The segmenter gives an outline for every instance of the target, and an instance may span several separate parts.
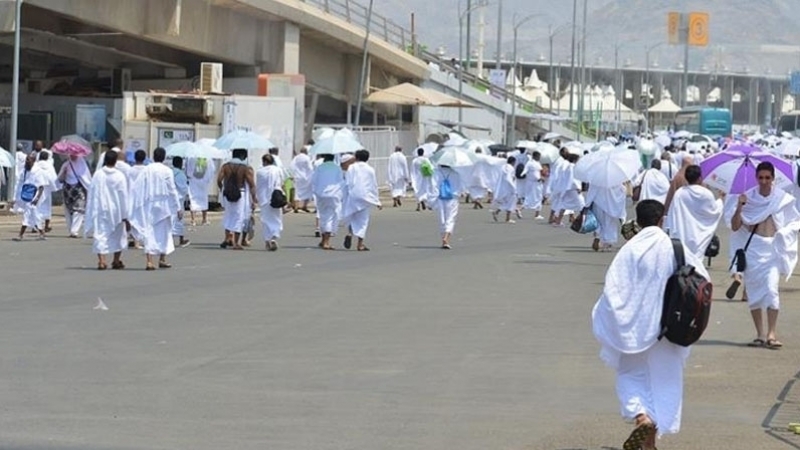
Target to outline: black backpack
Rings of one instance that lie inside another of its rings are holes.
[[[277,209],[285,207],[288,204],[287,199],[283,191],[279,189],[272,190],[270,201],[270,207]]]
[[[673,238],[672,242],[677,266],[676,271],[669,278],[666,285],[661,321],[661,330],[658,339],[665,337],[671,342],[681,346],[688,347],[699,339],[706,328],[709,320],[712,299],[713,285],[702,276],[695,271],[695,267],[686,264],[683,246],[679,240]]]
[[[717,257],[719,253],[720,249],[720,242],[719,237],[715,234],[712,238],[708,246],[705,251],[704,256],[710,258]]]
[[[521,163],[516,165],[515,170],[515,175],[516,179],[525,179],[527,176],[527,174],[523,174],[523,173],[525,169],[525,165]]]
[[[237,183],[237,180],[240,169],[236,168],[229,176],[225,178],[223,186],[223,195],[227,201],[233,203],[238,202],[241,198],[241,190],[242,186]]]

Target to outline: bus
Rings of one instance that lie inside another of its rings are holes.
[[[677,113],[675,119],[676,131],[683,130],[696,134],[711,136],[731,137],[732,133],[732,116],[730,110],[722,108],[717,108],[704,106],[686,107]]]
[[[800,111],[795,110],[781,115],[778,121],[777,126],[777,134],[781,135],[780,134],[784,132],[790,133],[791,135],[798,136],[798,128],[800,128]]]

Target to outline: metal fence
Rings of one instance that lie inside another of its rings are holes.
[[[408,51],[413,49],[414,38],[411,32],[382,15],[375,13],[373,8],[372,16],[369,25],[370,35],[382,39],[395,46],[404,50]],[[302,2],[313,5],[321,9],[327,13],[334,15],[350,23],[363,29],[367,29],[368,8],[356,2],[349,0],[299,0]]]

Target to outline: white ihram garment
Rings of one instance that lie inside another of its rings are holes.
[[[176,211],[182,206],[175,186],[173,170],[161,163],[155,162],[147,165],[138,178],[133,190],[130,222],[137,240],[143,241],[145,253],[149,255],[168,255],[174,251],[174,245],[172,236],[173,220]]]
[[[38,229],[41,227],[43,220],[40,215],[38,206],[34,205],[30,202],[23,201],[21,197],[23,184],[30,184],[38,188],[44,188],[47,183],[47,178],[43,170],[38,167],[34,164],[30,171],[23,170],[21,176],[16,179],[15,192],[15,210],[22,213],[22,226],[34,229]]]
[[[700,185],[688,185],[678,189],[673,197],[670,208],[670,212],[666,219],[665,227],[671,237],[680,239],[689,251],[702,260],[716,230],[723,211],[723,201],[715,198],[710,190]]]
[[[743,224],[750,226],[761,223],[771,217],[775,224],[776,232],[773,237],[764,237],[755,232],[746,253],[747,265],[743,275],[748,297],[748,306],[752,309],[768,308],[779,310],[779,282],[781,273],[788,278],[793,272],[798,260],[797,231],[800,227],[800,215],[795,205],[795,199],[780,188],[773,187],[769,196],[765,197],[759,194],[757,187],[746,192],[747,201],[742,208],[741,217]]]
[[[515,170],[513,165],[505,164],[502,169],[502,173],[494,191],[493,203],[497,209],[508,212],[516,210],[517,199]]]
[[[528,161],[526,169],[527,176],[525,180],[524,189],[524,199],[523,208],[538,211],[541,209],[543,200],[543,189],[544,185],[541,174],[542,168],[541,164],[537,161],[532,159]]]
[[[440,227],[440,233],[453,233],[459,208],[459,195],[463,192],[464,188],[461,178],[458,172],[450,168],[444,167],[437,167],[434,174],[434,189],[433,196],[437,199],[433,207],[437,209]],[[438,198],[439,194],[439,186],[444,179],[448,179],[453,193],[453,199],[447,200]]]
[[[591,206],[594,213],[598,221],[598,229],[595,234],[600,240],[601,244],[615,245],[618,241],[619,235],[620,221],[625,219],[626,215],[626,190],[624,185],[608,188],[598,187],[590,184],[586,196],[586,204]]]
[[[656,200],[664,204],[670,187],[670,181],[659,169],[652,168],[640,173],[638,180],[633,184],[636,186],[640,186],[641,188],[639,201],[651,199]]]
[[[93,236],[93,253],[103,255],[124,251],[127,246],[127,234],[124,221],[129,218],[130,206],[130,191],[127,178],[122,172],[115,168],[103,167],[95,172],[93,181],[88,192],[84,236]]]
[[[343,216],[353,232],[352,234],[362,239],[365,237],[369,222],[370,207],[380,205],[375,171],[366,162],[356,162],[351,165],[346,172],[345,177],[347,196],[343,206]]]
[[[299,201],[305,201],[313,199],[313,193],[311,183],[311,178],[313,174],[314,168],[313,162],[307,154],[300,153],[293,158],[290,167],[294,179],[295,199]]]
[[[402,152],[395,152],[391,154],[388,160],[388,170],[387,177],[391,192],[392,197],[399,197],[404,195],[406,190],[406,186],[410,177],[407,159]]]
[[[424,162],[431,164],[429,159],[424,156],[419,156],[412,161],[411,176],[411,181],[417,202],[433,201],[436,197],[432,195],[433,184],[432,181],[433,176],[424,176],[420,170]]]
[[[335,234],[339,223],[339,213],[341,210],[344,191],[344,173],[339,165],[333,162],[325,162],[317,167],[312,177],[312,186],[316,201],[317,210],[319,217],[319,227],[321,233],[328,233]]]
[[[560,201],[560,208],[566,212],[577,212],[583,209],[586,203],[580,191],[581,185],[579,181],[575,180],[573,176],[574,164],[570,163],[564,172],[563,176],[568,178],[571,182],[567,190],[563,192]]]
[[[38,170],[40,170],[46,184],[44,185],[41,197],[37,205],[39,219],[42,221],[52,219],[52,194],[60,189],[58,185],[57,176],[52,161],[47,160],[45,161],[38,161],[34,164]]]
[[[468,185],[468,192],[472,200],[480,200],[486,197],[488,192],[496,188],[503,166],[507,165],[505,160],[481,154],[476,154],[477,158],[472,168],[471,174]]]
[[[283,208],[274,208],[270,206],[272,194],[275,190],[283,191],[284,175],[284,171],[275,165],[270,165],[259,168],[256,172],[256,195],[260,209],[260,217],[262,225],[262,233],[264,241],[279,239],[283,228]]]
[[[639,414],[645,413],[654,421],[660,434],[677,433],[680,429],[684,364],[690,350],[665,340],[658,341],[664,293],[667,280],[676,267],[672,242],[663,230],[652,225],[643,229],[619,250],[607,271],[603,292],[592,311],[593,333],[601,345],[600,358],[617,373],[617,393],[623,417],[631,421]],[[686,251],[686,263],[695,266],[697,273],[708,279],[708,274],[701,261]]]
[[[250,188],[244,177],[240,193],[240,199],[235,202],[230,202],[222,194],[222,204],[224,208],[223,219],[223,228],[229,232],[240,233],[244,230],[250,218],[252,209],[251,207]],[[233,164],[237,166],[237,170],[241,170],[240,167],[247,167],[245,162],[234,159],[226,164]],[[236,176],[235,173],[230,176]]]
[[[190,211],[195,212],[208,211],[208,195],[211,184],[215,177],[216,171],[216,167],[212,159],[202,159],[192,158],[187,161],[186,168],[189,186],[188,190]],[[198,169],[198,165],[206,164],[204,173],[202,168]]]

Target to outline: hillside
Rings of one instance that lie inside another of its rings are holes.
[[[704,65],[709,69],[726,67],[732,71],[741,71],[748,67],[753,73],[783,73],[800,67],[800,52],[759,54],[759,45],[800,45],[800,14],[796,13],[796,0],[589,0],[589,13],[587,23],[587,63],[595,62],[599,58],[606,64],[613,64],[614,43],[623,43],[619,57],[639,66],[644,65],[646,46],[666,41],[666,16],[668,11],[706,11],[711,17],[709,48],[692,50],[690,67],[695,68]],[[510,58],[512,46],[512,18],[515,10],[520,18],[531,14],[542,14],[519,29],[518,55],[525,60],[532,60],[549,54],[548,27],[558,28],[572,20],[572,0],[504,0],[504,53]],[[433,50],[442,45],[450,56],[458,53],[458,0],[445,0],[435,3],[424,0],[387,0],[376,4],[376,11],[409,28],[411,12],[415,12],[417,29],[420,40]],[[485,10],[485,59],[493,61],[495,52],[497,3],[493,2]],[[661,66],[676,66],[682,59],[682,49],[664,46],[651,52],[651,60],[658,60]],[[568,25],[554,37],[554,60],[565,61],[570,55],[571,33]],[[473,14],[473,30],[472,47],[477,48],[478,12]],[[578,22],[582,22],[580,0]]]

